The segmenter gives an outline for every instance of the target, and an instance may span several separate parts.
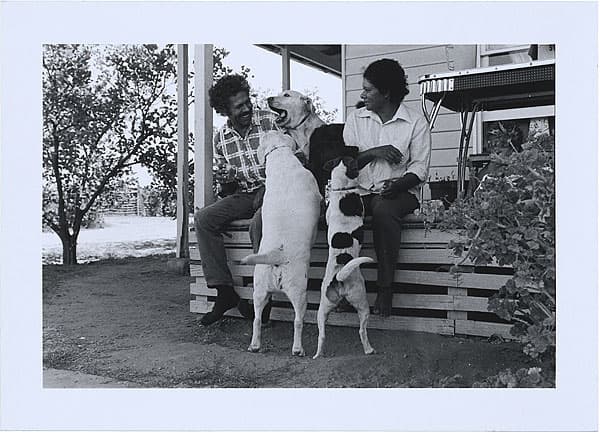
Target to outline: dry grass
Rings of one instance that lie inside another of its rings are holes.
[[[174,219],[166,217],[111,216],[106,216],[103,228],[83,229],[80,234],[78,241],[78,262],[85,263],[106,259],[115,259],[129,257],[140,257],[173,253],[175,251],[177,223]],[[42,237],[42,259],[44,264],[62,264],[62,246],[59,237],[53,232],[43,232]]]

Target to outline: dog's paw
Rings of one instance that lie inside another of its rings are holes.
[[[292,351],[292,355],[295,356],[303,357],[305,356],[305,352],[303,348],[299,348],[301,349],[293,349]]]
[[[316,353],[312,358],[314,360],[322,356],[321,355],[320,353]]]
[[[260,346],[256,347],[252,346],[249,346],[247,350],[250,352],[254,353],[258,353],[260,349]]]
[[[368,355],[376,354],[377,352],[372,348],[365,350],[365,354]]]

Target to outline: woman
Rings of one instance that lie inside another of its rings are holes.
[[[367,215],[372,215],[374,243],[378,261],[378,291],[373,312],[385,316],[391,315],[393,293],[392,286],[401,237],[402,218],[419,207],[419,189],[428,178],[431,150],[431,136],[428,124],[421,113],[408,107],[403,101],[409,91],[404,70],[396,60],[384,59],[370,63],[363,75],[363,91],[360,96],[365,105],[351,113],[346,122],[343,133],[345,145],[359,147],[358,164],[360,169],[359,184]]]

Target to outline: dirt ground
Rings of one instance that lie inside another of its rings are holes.
[[[291,356],[292,324],[284,322],[274,322],[263,330],[263,349],[257,354],[246,351],[251,337],[251,321],[229,317],[209,327],[202,327],[199,322],[201,316],[189,312],[189,278],[167,270],[168,255],[154,256],[104,260],[70,267],[43,265],[43,363],[47,373],[68,370],[75,374],[100,376],[102,380],[80,381],[78,386],[100,387],[119,382],[116,386],[163,387],[451,387],[468,387],[507,368],[516,369],[535,365],[521,350],[519,344],[475,337],[453,337],[413,332],[369,330],[369,337],[378,354],[369,356],[363,355],[357,329],[329,326],[325,357],[315,360],[308,356],[300,358]],[[303,337],[304,347],[309,356],[315,353],[318,332],[315,325],[306,324]],[[66,380],[64,387],[76,386]],[[551,366],[541,366],[547,374]]]

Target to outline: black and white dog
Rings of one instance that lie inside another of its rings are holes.
[[[329,247],[328,260],[324,278],[322,283],[320,304],[317,316],[319,334],[317,351],[313,358],[317,358],[322,355],[325,338],[325,325],[329,312],[335,308],[342,299],[346,299],[358,312],[360,322],[359,333],[365,354],[375,353],[368,340],[366,328],[369,316],[369,308],[364,279],[360,271],[359,266],[364,263],[374,262],[371,257],[359,257],[363,236],[363,227],[364,209],[362,201],[357,191],[357,184],[358,170],[355,159],[351,157],[343,157],[334,159],[326,164],[326,168],[332,168],[330,186],[328,193],[328,204],[326,215],[328,226],[327,236]]]

